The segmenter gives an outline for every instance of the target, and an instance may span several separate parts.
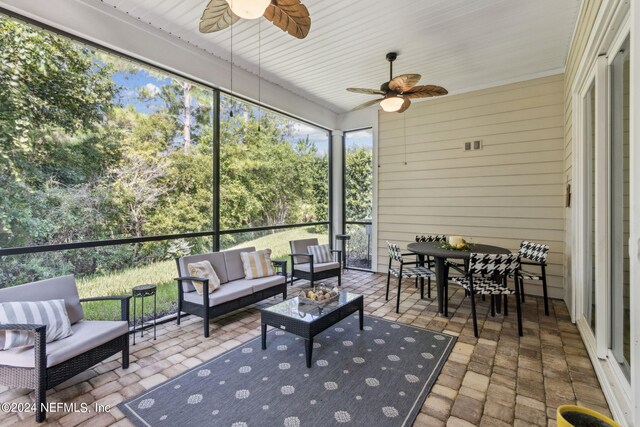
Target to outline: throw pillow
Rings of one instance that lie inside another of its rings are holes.
[[[246,279],[254,279],[264,277],[273,276],[275,272],[270,256],[272,251],[268,249],[251,252],[241,252],[240,254]]]
[[[208,279],[209,282],[208,287],[209,293],[213,292],[221,286],[220,280],[209,261],[202,261],[186,265],[190,276],[197,277],[203,279]],[[192,283],[195,288],[198,295],[203,295],[203,283],[198,281],[192,281]]]
[[[11,324],[35,324],[46,325],[46,342],[49,343],[69,336],[73,334],[69,318],[65,306],[64,300],[60,300],[10,302],[0,303],[0,323]],[[12,348],[35,345],[34,331],[15,330],[5,330],[3,350],[7,350]]]
[[[308,253],[313,256],[314,264],[317,264],[333,262],[333,258],[328,243],[323,245],[311,246],[308,247]]]

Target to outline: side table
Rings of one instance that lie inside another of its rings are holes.
[[[153,324],[154,340],[156,340],[156,332],[157,302],[156,285],[152,284],[138,285],[132,289],[133,303],[133,345],[135,345],[135,335],[137,331],[136,326],[136,310],[137,300],[140,299],[141,303],[141,316],[140,327],[141,337],[143,337],[145,325],[144,316],[144,299],[147,297],[153,296]]]

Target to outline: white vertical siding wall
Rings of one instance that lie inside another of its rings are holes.
[[[379,112],[378,197],[378,271],[384,272],[387,264],[385,240],[394,241],[404,246],[413,240],[416,234],[434,234],[461,235],[474,241],[493,244],[517,250],[522,239],[550,244],[549,264],[550,296],[563,297],[565,152],[564,123],[563,74],[488,89],[416,103],[404,114]],[[463,151],[464,141],[482,140],[482,150]],[[527,286],[526,293],[541,294],[540,286]]]

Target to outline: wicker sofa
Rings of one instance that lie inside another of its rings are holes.
[[[36,422],[43,422],[46,417],[46,391],[69,379],[113,355],[122,351],[122,366],[125,370],[129,365],[129,296],[117,297],[104,297],[80,299],[73,276],[64,276],[30,283],[0,290],[0,302],[41,301],[63,298],[73,332],[71,336],[46,344],[46,325],[28,324],[0,324],[0,332],[2,340],[6,330],[29,330],[35,333],[35,345],[31,347],[23,347],[0,351],[0,385],[18,388],[29,388],[35,390]],[[93,321],[85,320],[81,302],[115,299],[121,303],[121,321]]]
[[[240,252],[255,252],[254,246],[240,249],[181,257],[176,260],[179,277],[176,279],[178,283],[178,306],[177,323],[180,324],[181,312],[192,314],[204,319],[204,336],[209,338],[209,320],[275,295],[282,294],[285,300],[287,296],[286,279],[286,261],[273,261],[274,265],[281,271],[274,276],[246,280]],[[209,261],[220,280],[222,286],[211,294],[208,293],[209,285],[208,280],[203,280],[197,277],[189,276],[187,265],[202,261]],[[203,282],[203,292],[200,296],[193,285],[193,281]]]

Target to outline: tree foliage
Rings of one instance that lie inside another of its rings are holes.
[[[6,18],[0,18],[0,235],[0,247],[30,246],[213,230],[213,91],[174,77],[142,67]],[[296,124],[289,119],[225,97],[221,114],[220,187],[220,217],[222,229],[231,229],[326,220],[328,216],[328,153],[306,137],[297,137]],[[211,250],[211,238],[188,239],[0,258],[0,287],[61,274],[91,275],[180,255]],[[226,244],[233,244],[234,235],[224,235]]]
[[[18,166],[16,162],[25,163],[47,143],[45,136],[49,130],[61,129],[70,134],[89,129],[99,122],[111,104],[116,86],[110,78],[111,70],[95,61],[91,50],[80,46],[68,40],[43,31],[38,31],[9,19],[0,17],[0,166],[3,173],[13,172]]]
[[[346,219],[350,221],[361,221],[372,217],[372,154],[371,150],[365,147],[349,147],[345,152],[345,184],[346,214]]]

